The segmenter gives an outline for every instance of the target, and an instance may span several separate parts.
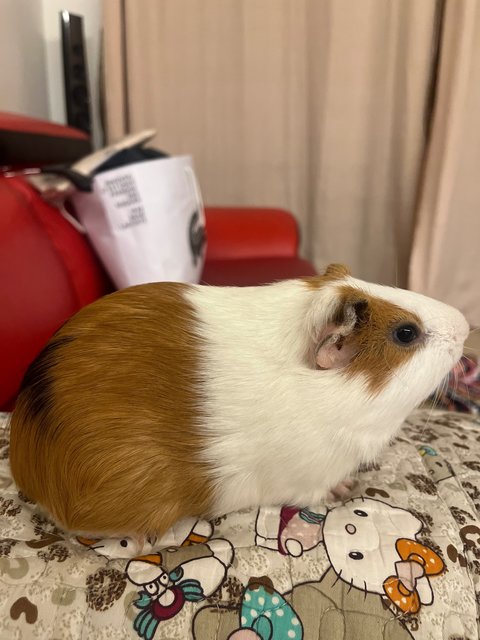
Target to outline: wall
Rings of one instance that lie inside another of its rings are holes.
[[[41,2],[29,0],[0,0],[0,72],[0,110],[18,112],[28,115],[41,118],[49,118],[49,108],[47,82],[47,75],[43,29],[43,8]]]
[[[93,129],[93,136],[95,147],[103,143],[99,111],[99,80],[102,13],[100,0],[0,0],[0,95],[0,110],[16,112],[61,123],[66,123],[61,44],[60,20],[59,15],[63,9],[84,16],[84,30],[92,105]]]

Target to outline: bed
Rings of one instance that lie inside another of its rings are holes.
[[[67,639],[226,640],[300,640],[321,639],[390,640],[417,639],[474,640],[479,637],[480,571],[480,420],[477,416],[423,408],[412,415],[378,464],[361,470],[351,499],[343,504],[307,505],[303,508],[266,508],[229,514],[211,522],[185,520],[159,540],[150,539],[139,549],[132,540],[102,540],[71,537],[58,529],[28,498],[17,491],[11,479],[8,463],[8,413],[0,415],[0,639]]]

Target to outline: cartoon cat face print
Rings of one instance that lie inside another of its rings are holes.
[[[409,512],[375,499],[354,498],[343,505],[335,508],[328,513],[323,526],[323,539],[331,565],[340,578],[354,587],[373,593],[384,594],[384,581],[395,572],[395,563],[400,560],[396,545],[399,538],[414,540],[416,535],[422,528],[422,522]]]
[[[416,613],[422,605],[430,605],[433,601],[433,593],[429,578],[442,574],[445,568],[442,558],[434,551],[416,539],[423,526],[422,522],[410,512],[376,499],[360,496],[322,514],[317,510],[293,508],[289,507],[259,510],[256,523],[256,544],[279,552],[284,555],[299,556],[323,542],[332,568],[338,577],[352,588],[386,597],[402,612]]]

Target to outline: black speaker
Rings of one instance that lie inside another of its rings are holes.
[[[90,102],[90,92],[88,82],[87,59],[84,36],[83,17],[71,13],[67,11],[61,11],[60,17],[62,40],[65,98],[68,125],[78,128],[90,135],[92,131],[92,124]]]

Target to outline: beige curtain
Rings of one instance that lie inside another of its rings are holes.
[[[443,22],[441,56],[439,68],[437,97],[421,187],[410,272],[410,284],[411,288],[439,298],[462,309],[473,326],[480,326],[480,281],[477,262],[480,248],[480,3],[476,0],[447,0]]]
[[[205,200],[209,204],[273,205],[293,210],[299,221],[303,236],[302,250],[319,268],[331,261],[347,262],[358,277],[406,286],[415,224],[419,230],[414,252],[424,255],[421,239],[430,225],[416,215],[421,180],[428,175],[424,169],[432,93],[436,75],[435,55],[444,4],[436,0],[160,0],[105,0],[105,99],[108,140],[114,140],[131,131],[149,127],[157,128],[156,145],[172,153],[193,153]],[[412,271],[411,286],[436,294],[436,283],[421,279],[439,266],[429,258]],[[428,148],[428,161],[435,154],[432,143]]]

